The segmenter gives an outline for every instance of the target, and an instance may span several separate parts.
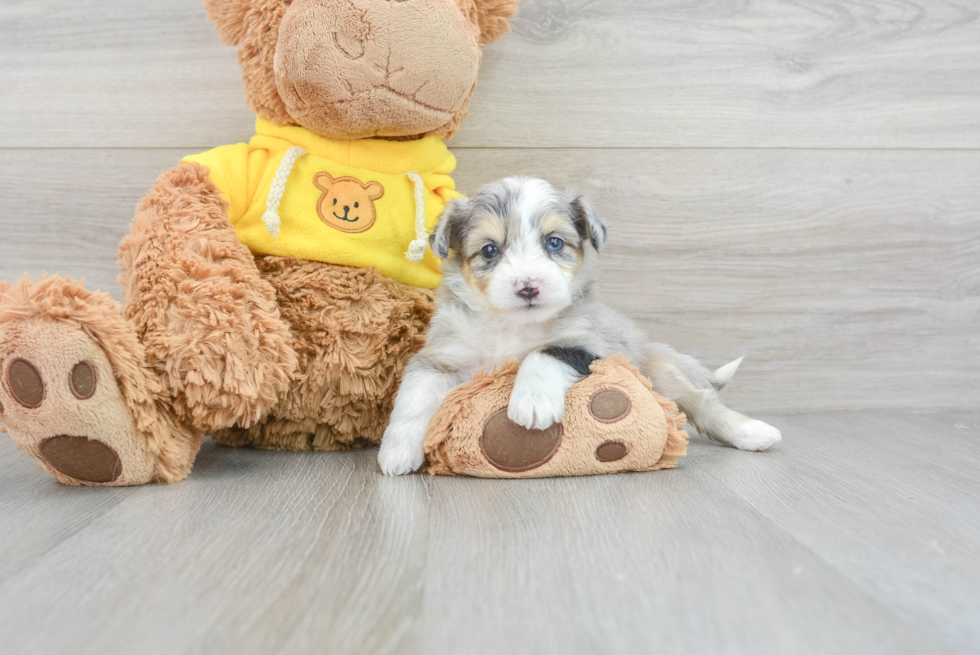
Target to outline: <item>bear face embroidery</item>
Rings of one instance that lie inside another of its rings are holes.
[[[345,233],[358,233],[366,231],[372,227],[376,219],[375,201],[384,196],[384,187],[378,182],[371,182],[366,185],[352,177],[342,177],[335,179],[327,173],[318,173],[314,178],[314,185],[323,192],[318,202],[317,211],[321,220],[329,226]]]

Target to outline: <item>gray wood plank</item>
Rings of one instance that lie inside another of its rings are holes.
[[[525,0],[510,37],[487,48],[472,115],[455,142],[460,147],[643,146],[754,147],[980,147],[980,12],[965,0],[908,0],[887,4],[839,0],[825,2],[721,0],[709,3],[665,3],[637,0]],[[200,0],[35,0],[0,4],[0,147],[165,147],[196,148],[225,143],[250,126],[234,50],[219,43],[205,20]]]
[[[787,480],[787,461],[797,470],[819,449],[828,420],[851,437],[860,426],[846,417],[771,417],[797,434],[770,454],[741,453],[694,438],[689,458],[676,471],[580,479],[497,481],[414,477],[389,479],[378,474],[373,453],[294,454],[227,449],[208,442],[190,479],[177,485],[114,490],[61,488],[44,474],[21,474],[32,467],[5,438],[0,445],[0,561],[21,541],[60,531],[65,511],[79,495],[108,497],[112,507],[79,507],[86,526],[52,540],[46,550],[0,577],[0,639],[9,653],[309,653],[492,653],[912,653],[971,652],[958,642],[942,646],[948,628],[934,614],[946,612],[960,629],[962,603],[977,603],[980,590],[961,582],[952,594],[946,586],[948,571],[958,567],[969,577],[976,566],[967,556],[980,537],[960,532],[955,518],[940,512],[926,527],[959,536],[960,544],[946,547],[942,566],[912,558],[900,567],[871,559],[919,539],[918,509],[885,502],[879,530],[864,530],[853,562],[843,562],[832,538],[849,539],[837,502],[811,502],[802,518],[830,533],[825,540],[799,533],[771,508],[793,503],[801,493],[844,498],[859,506],[864,489],[830,475]],[[920,592],[919,603],[933,612],[907,613],[854,573],[860,564],[875,572],[889,569]],[[878,413],[867,420],[912,439],[918,418]],[[884,472],[901,481],[906,470],[888,461]],[[7,511],[21,503],[32,515]]]
[[[121,502],[125,494],[102,493],[97,490],[82,490],[77,494],[65,494],[63,488],[46,484],[47,474],[41,471],[33,459],[17,450],[7,435],[0,431],[0,541],[0,585],[44,557],[51,550],[80,531]]]
[[[158,150],[0,150],[0,279],[15,281],[28,272],[33,279],[45,272],[85,278],[90,287],[112,293],[121,300],[118,284],[116,258],[119,242],[127,233],[138,202],[149,191],[159,174],[178,163],[186,152]]]
[[[867,595],[815,555],[717,487],[698,463],[702,450],[716,447],[698,442],[681,469],[658,476],[640,474],[611,478],[533,481],[491,487],[474,480],[434,481],[424,623],[431,628],[423,642],[427,652],[507,653],[518,652],[577,654],[604,653],[862,653],[939,652],[935,645],[872,602]],[[778,487],[764,483],[765,493],[778,493]]]
[[[777,423],[789,437],[767,458],[752,458],[717,450],[705,452],[700,464],[778,529],[786,532],[855,582],[865,592],[923,630],[953,652],[974,653],[980,649],[980,515],[976,493],[980,476],[962,455],[970,452],[974,458],[980,441],[980,429],[958,429],[944,416],[900,415],[872,412],[781,417]]]
[[[82,491],[82,495],[98,495],[114,506],[86,517],[89,525],[53,542],[43,553],[0,581],[1,635],[5,653],[308,653],[415,652],[416,628],[412,621],[420,602],[426,523],[425,479],[417,477],[400,480],[396,489],[377,472],[372,453],[320,455],[231,450],[208,442],[190,479],[178,485]],[[3,513],[0,548],[17,550],[20,538],[39,540],[47,533],[60,530],[65,512],[49,503],[27,501],[33,516]],[[58,495],[67,510],[80,490],[56,486],[40,472],[29,480],[0,480],[4,492]],[[6,457],[12,444],[5,438],[0,451]]]
[[[653,336],[718,366],[744,353],[749,357],[728,392],[732,404],[749,411],[791,412],[889,407],[901,410],[974,409],[980,405],[980,227],[977,214],[980,203],[980,153],[939,151],[637,150],[462,150],[458,151],[460,188],[471,193],[483,182],[516,172],[541,176],[560,184],[577,183],[590,194],[611,223],[611,240],[603,259],[603,284],[608,301],[635,317]],[[115,253],[138,201],[160,173],[187,152],[174,150],[0,150],[0,279],[17,279],[27,270],[35,277],[43,270],[86,277],[90,286],[117,293]]]

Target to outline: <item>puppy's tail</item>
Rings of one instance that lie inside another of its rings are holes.
[[[737,359],[715,370],[712,376],[712,385],[718,390],[723,389],[732,379],[743,361],[745,356],[743,355]]]

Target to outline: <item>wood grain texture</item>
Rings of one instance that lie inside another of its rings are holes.
[[[980,588],[980,516],[976,502],[964,499],[965,491],[980,486],[980,472],[968,462],[975,457],[980,429],[975,415],[961,422],[946,416],[906,416],[899,427],[894,417],[857,413],[780,418],[780,427],[793,436],[789,456],[761,462],[746,458],[727,458],[716,449],[705,454],[705,464],[717,478],[767,520],[814,551],[860,586],[861,590],[900,615],[929,623],[944,646],[955,652],[980,652],[980,600],[975,591]],[[931,601],[939,594],[946,599],[940,606]],[[771,487],[782,490],[777,496],[768,491]]]
[[[911,147],[980,148],[980,10],[969,0],[896,0],[885,4],[847,0],[719,0],[712,2],[650,2],[646,0],[525,0],[511,35],[488,48],[472,115],[455,141],[458,147]],[[253,122],[245,103],[234,49],[221,44],[206,23],[200,0],[8,0],[0,4],[0,147],[168,147],[194,149],[228,142]]]
[[[604,150],[459,150],[458,184],[471,193],[483,182],[512,173],[536,174],[560,184],[577,183],[591,196],[611,224],[610,243],[603,256],[603,286],[608,301],[638,320],[653,338],[673,345],[716,367],[746,353],[746,362],[727,392],[732,404],[747,411],[795,412],[882,407],[901,409],[973,409],[980,406],[980,191],[980,153],[935,151],[649,150],[610,151]],[[166,150],[7,151],[0,151],[0,234],[0,279],[16,279],[27,270],[34,277],[45,271],[86,278],[89,286],[117,293],[115,254],[137,202],[159,174],[187,152]]]
[[[34,542],[46,548],[0,579],[0,607],[4,608],[3,634],[6,653],[196,653],[403,652],[412,639],[410,618],[421,599],[420,579],[425,559],[425,481],[420,477],[405,479],[394,494],[374,471],[373,458],[365,453],[323,459],[306,455],[229,450],[209,442],[187,486],[153,486],[79,496],[101,497],[110,508],[74,519],[85,524],[70,534],[60,526],[64,511],[49,516],[32,496],[62,490],[35,486],[44,478],[5,480],[3,549]],[[5,459],[10,457],[9,439],[2,444]],[[37,510],[23,519],[17,508]],[[74,500],[62,496],[65,508]],[[81,640],[80,626],[89,626]]]
[[[380,476],[373,452],[294,454],[227,449],[208,441],[190,479],[177,485],[122,489],[67,488],[56,484],[5,438],[0,441],[0,634],[4,653],[17,654],[322,653],[609,653],[894,654],[975,653],[980,643],[980,527],[975,466],[980,414],[924,415],[872,412],[770,418],[788,437],[770,454],[743,453],[694,438],[687,458],[673,471],[591,478],[514,481]]]

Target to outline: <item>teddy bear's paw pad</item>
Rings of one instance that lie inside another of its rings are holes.
[[[39,449],[41,454],[49,465],[64,475],[79,481],[97,483],[108,483],[117,480],[122,472],[122,462],[114,450],[102,442],[82,437],[60,435],[42,440]]]
[[[35,458],[51,476],[64,484],[103,485],[115,486],[146,483],[154,476],[155,456],[148,451],[145,437],[138,434],[132,414],[123,396],[106,353],[83,330],[68,323],[34,319],[2,326],[0,333],[0,418],[21,450]]]
[[[493,413],[486,421],[480,440],[480,445],[483,455],[489,463],[499,470],[514,473],[529,471],[544,466],[555,454],[561,445],[563,430],[559,423],[543,430],[529,430],[509,420],[506,407]]]
[[[629,449],[627,445],[620,441],[606,441],[598,446],[595,452],[596,459],[604,463],[615,462],[624,459],[629,453]]]
[[[619,389],[601,389],[592,395],[589,404],[589,411],[595,420],[608,424],[619,422],[628,416],[632,408],[632,403],[629,396]]]
[[[24,359],[17,359],[9,365],[7,372],[7,380],[12,398],[25,408],[32,409],[39,407],[43,402],[45,394],[45,386],[44,381],[36,367]]]

